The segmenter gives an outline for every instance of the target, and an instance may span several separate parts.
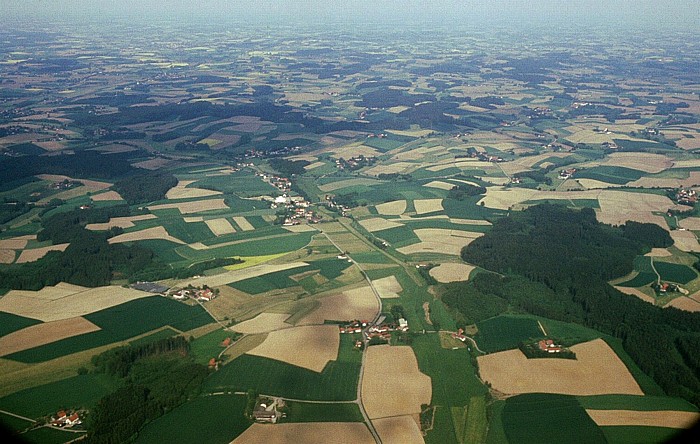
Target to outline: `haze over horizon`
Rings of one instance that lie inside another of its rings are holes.
[[[417,0],[351,1],[333,0],[261,1],[247,0],[231,1],[221,0],[183,1],[126,0],[117,3],[105,0],[26,0],[19,2],[12,0],[0,0],[0,18],[6,23],[40,20],[45,21],[71,21],[77,24],[126,20],[136,22],[171,22],[175,24],[220,23],[237,23],[271,25],[319,26],[344,24],[355,26],[363,23],[395,25],[399,23],[414,26],[435,24],[473,26],[513,26],[552,27],[558,29],[598,26],[610,26],[614,29],[642,28],[692,31],[697,29],[700,22],[700,8],[697,0],[664,1],[600,0],[541,0],[536,2],[520,0],[496,0],[474,1],[439,0],[431,2]]]

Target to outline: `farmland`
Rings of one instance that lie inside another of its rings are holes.
[[[699,266],[700,102],[695,78],[700,52],[692,16],[673,3],[650,14],[613,4],[588,22],[572,15],[581,5],[556,11],[556,21],[577,25],[553,29],[551,15],[513,7],[508,13],[528,20],[506,20],[499,8],[423,5],[419,24],[414,9],[359,3],[330,12],[331,5],[286,8],[283,17],[264,2],[214,10],[208,4],[170,10],[133,8],[126,27],[124,11],[88,8],[70,21],[52,4],[23,9],[9,2],[0,35],[0,341],[0,406],[4,424],[20,431],[30,423],[10,413],[37,419],[61,409],[86,408],[85,430],[101,440],[97,423],[117,442],[200,442],[204,431],[211,442],[308,442],[487,443],[661,441],[696,418],[699,387],[700,275]],[[248,417],[255,393],[287,398],[281,424],[256,424]],[[572,350],[576,359],[527,359],[521,350],[546,337]],[[63,442],[79,436],[42,427],[23,435],[34,442]],[[121,414],[103,416],[105,407],[123,405],[138,419],[130,430]],[[347,324],[358,320],[360,333],[344,334]],[[157,398],[172,385],[172,398]]]

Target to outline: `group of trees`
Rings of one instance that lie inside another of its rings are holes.
[[[177,178],[168,172],[162,171],[147,171],[135,174],[118,181],[114,185],[114,189],[131,205],[151,202],[164,199],[168,190],[169,190],[177,185]]]
[[[201,386],[209,371],[206,366],[195,363],[189,354],[190,347],[185,337],[177,336],[138,346],[128,346],[110,350],[92,358],[97,371],[122,380],[123,384],[119,389],[101,399],[91,413],[87,421],[87,443],[105,443],[128,442],[132,440],[146,423],[155,419],[200,393]]]
[[[578,323],[620,338],[626,350],[644,372],[650,375],[669,394],[683,397],[700,406],[700,380],[697,361],[691,357],[700,355],[700,314],[681,311],[674,308],[663,309],[622,293],[608,284],[607,280],[627,274],[632,268],[633,259],[650,248],[670,246],[673,242],[667,232],[656,225],[628,222],[623,228],[599,224],[592,209],[576,211],[555,205],[539,205],[496,221],[491,231],[462,250],[462,259],[497,273],[480,273],[469,283],[454,284],[444,291],[443,300],[459,314],[463,322],[475,321],[474,317],[489,317],[510,308],[553,319]]]

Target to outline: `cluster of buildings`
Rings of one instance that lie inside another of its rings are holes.
[[[461,328],[459,328],[457,332],[455,332],[451,333],[452,338],[459,340],[462,342],[466,342],[467,338],[468,337],[464,334],[464,330]]]
[[[335,161],[336,166],[340,171],[345,169],[353,171],[361,168],[367,166],[373,165],[377,161],[377,157],[371,156],[366,157],[361,154],[346,160],[341,157]]]
[[[255,175],[262,178],[262,180],[266,181],[279,190],[283,192],[289,192],[291,189],[291,180],[285,177],[274,175],[265,174],[265,173],[256,172]]]
[[[207,302],[212,300],[217,297],[217,292],[207,287],[201,288],[195,288],[190,287],[182,289],[175,290],[168,293],[175,299],[180,300],[184,300],[188,298],[194,299],[201,302]]]
[[[665,282],[654,282],[651,286],[657,293],[664,294],[676,292],[686,295],[690,292],[676,284]]]
[[[78,425],[82,424],[79,414],[76,412],[70,413],[63,410],[59,410],[56,415],[51,417],[50,425],[55,427],[68,428]]]
[[[559,175],[559,179],[564,180],[570,179],[577,171],[577,169],[575,168],[566,168],[568,169],[564,169],[560,170]]]
[[[675,199],[679,204],[683,204],[693,206],[698,200],[698,196],[695,190],[681,188],[676,192]]]
[[[560,353],[565,349],[561,345],[555,344],[552,339],[543,339],[538,342],[538,346],[539,350],[549,353]]]
[[[348,216],[350,210],[350,206],[339,204],[335,202],[332,196],[326,194],[325,198],[327,207],[332,210],[334,210],[338,212],[344,217]]]
[[[255,422],[262,423],[270,423],[275,424],[282,418],[286,417],[286,413],[278,411],[286,406],[284,402],[281,398],[275,398],[259,397],[256,401],[255,407],[252,413],[252,417]]]
[[[302,196],[290,196],[285,193],[281,196],[276,197],[270,205],[272,209],[279,208],[285,208],[287,212],[282,225],[287,226],[299,225],[302,221],[306,221],[308,223],[318,223],[321,219],[315,212],[310,209],[310,203],[305,200]]]

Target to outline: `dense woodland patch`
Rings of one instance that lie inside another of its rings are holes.
[[[631,270],[634,257],[653,247],[665,247],[672,244],[668,233],[655,225],[629,222],[624,227],[613,227],[598,223],[592,209],[574,211],[554,205],[539,205],[496,221],[492,230],[463,249],[462,258],[468,262],[498,273],[479,273],[471,282],[453,284],[446,289],[442,300],[457,312],[459,322],[463,324],[475,322],[498,314],[510,308],[557,320],[579,323],[622,339],[625,349],[640,367],[653,378],[668,394],[682,397],[700,405],[700,368],[694,356],[700,354],[700,314],[685,312],[672,308],[660,308],[620,292],[606,282],[611,279],[626,274]]]

